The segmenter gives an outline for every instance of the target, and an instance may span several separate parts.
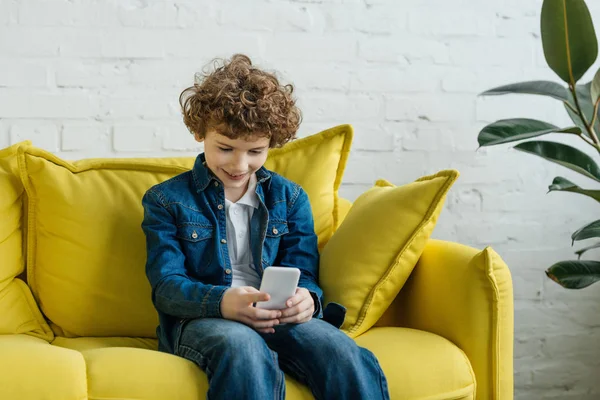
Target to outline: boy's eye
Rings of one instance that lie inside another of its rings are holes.
[[[251,150],[250,152],[253,154],[260,154],[264,151],[260,150]]]
[[[232,150],[231,148],[227,148],[219,147],[220,150],[226,152],[228,152]]]

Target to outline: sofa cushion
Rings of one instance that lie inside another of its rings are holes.
[[[439,399],[470,400],[475,399],[476,387],[476,378],[468,358],[461,349],[445,338],[428,332],[405,328],[373,328],[355,339],[358,345],[367,348],[375,354],[387,379],[391,399]]]
[[[26,333],[49,341],[53,339],[52,332],[42,316],[31,294],[29,287],[21,280],[14,278],[24,270],[23,228],[23,207],[24,189],[17,172],[17,149],[30,146],[30,142],[22,142],[0,151],[0,284],[0,334],[15,334]]]
[[[137,338],[70,338],[56,337],[53,345],[81,351],[86,361],[88,372],[90,398],[115,398],[148,399],[177,398],[204,398],[208,386],[206,376],[198,367],[183,358],[156,352],[156,340]],[[432,333],[406,328],[373,328],[355,339],[358,345],[365,347],[375,354],[387,378],[391,399],[448,399],[469,400],[474,399],[476,383],[469,359],[458,347],[448,340]],[[312,399],[309,389],[286,374],[286,399]]]
[[[81,351],[87,365],[89,399],[141,399],[148,400],[179,399],[188,399],[193,400],[205,398],[208,387],[208,380],[206,374],[196,365],[190,361],[180,357],[156,351],[136,348],[107,348]],[[312,398],[310,390],[290,377],[286,375],[286,399],[308,399]]]
[[[157,351],[133,348],[115,347],[81,351],[85,359],[88,379],[88,397],[92,399],[142,399],[146,400],[179,399],[188,399],[193,400],[204,398],[208,387],[207,376],[192,362],[176,356]]]
[[[24,267],[22,238],[23,234],[22,227],[23,205],[24,190],[18,174],[17,157],[16,158],[18,148],[29,146],[31,142],[21,142],[0,151],[0,203],[0,242],[0,290],[8,286],[12,279],[21,273]]]
[[[28,195],[28,281],[44,313],[53,322],[52,329],[60,336],[123,336],[154,337],[158,319],[151,301],[151,291],[144,271],[146,255],[145,240],[141,227],[143,213],[141,198],[148,188],[192,167],[196,158],[146,159],[90,159],[70,163],[40,149],[29,148],[20,150],[19,163],[21,178]],[[337,190],[345,165],[346,151],[353,135],[350,126],[342,126],[291,143],[280,149],[269,152],[268,167],[302,185],[306,190],[316,217],[316,231],[321,233],[320,242],[324,243],[333,232],[337,211]]]
[[[338,194],[350,149],[353,136],[353,131],[351,125],[342,125],[324,131],[318,134],[296,140],[280,148],[270,150],[268,159],[265,164],[266,168],[272,170],[301,185],[308,195],[313,213],[315,227],[315,231],[318,237],[319,248],[322,249],[338,226],[338,211],[340,200]]]
[[[447,192],[458,176],[458,171],[446,170],[434,175],[423,177],[412,183],[397,187],[384,180],[377,181],[375,187],[362,194],[353,204],[343,222],[322,251],[320,270],[320,282],[325,294],[325,303],[332,302],[342,303],[347,309],[346,319],[342,327],[351,337],[356,337],[370,328],[381,316],[397,295],[417,262],[434,228],[444,203]]]
[[[102,348],[122,347],[126,347],[153,350],[158,350],[158,339],[148,338],[122,337],[82,337],[70,338],[57,336],[51,344],[55,346],[66,348],[79,351],[90,350]]]
[[[54,335],[41,313],[34,299],[28,286],[21,279],[14,279],[9,285],[0,291],[0,335],[5,334],[27,334],[50,342],[54,337]]]
[[[53,346],[43,340],[26,335],[0,335],[0,399],[21,399],[52,400],[56,399],[73,400],[87,399],[86,365],[83,356],[79,352]]]

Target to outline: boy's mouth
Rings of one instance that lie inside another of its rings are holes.
[[[233,175],[226,171],[224,171],[229,178],[233,180],[240,180],[244,178],[247,174],[247,173]]]

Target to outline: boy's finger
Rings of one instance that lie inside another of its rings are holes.
[[[255,329],[261,329],[272,328],[280,323],[279,322],[279,321],[275,319],[276,320],[260,321],[254,320],[250,320],[247,324],[254,328]]]
[[[300,303],[304,298],[305,297],[301,294],[303,293],[296,293],[295,295],[289,298],[286,302],[286,306],[289,308],[294,306]]]
[[[249,307],[246,311],[246,316],[254,320],[271,320],[279,318],[282,314],[282,312],[278,310],[269,310],[252,307]]]
[[[281,317],[290,317],[298,314],[310,308],[311,308],[311,302],[306,298],[302,299],[301,298],[301,302],[297,304],[282,311]]]
[[[247,303],[254,303],[263,301],[267,301],[270,299],[270,295],[268,293],[260,292],[256,291],[258,292],[252,293],[248,293],[245,295]]]
[[[296,314],[289,317],[279,319],[279,323],[283,324],[286,323],[299,323],[304,322],[309,319],[314,311],[310,309],[309,309]]]

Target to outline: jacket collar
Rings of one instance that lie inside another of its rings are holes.
[[[222,183],[207,166],[205,160],[205,153],[200,153],[196,159],[192,170],[192,174],[197,193],[204,191],[213,181]],[[263,165],[256,173],[257,184],[261,184],[266,181],[269,188],[270,184],[271,174]]]

